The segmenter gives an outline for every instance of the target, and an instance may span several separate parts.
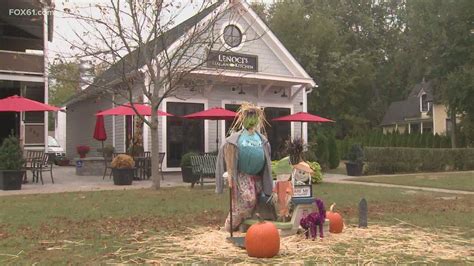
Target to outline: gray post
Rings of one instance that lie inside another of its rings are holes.
[[[368,209],[367,202],[365,198],[362,198],[360,202],[359,203],[359,228],[367,228],[368,213]]]

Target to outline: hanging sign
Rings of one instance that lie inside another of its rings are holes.
[[[207,65],[208,67],[217,68],[236,70],[255,72],[259,71],[258,70],[258,57],[253,55],[249,55],[233,53],[224,52],[216,51],[209,51]]]
[[[312,186],[310,185],[295,185],[294,187],[294,191],[293,198],[307,198],[312,197]]]

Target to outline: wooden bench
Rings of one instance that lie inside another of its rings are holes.
[[[216,155],[207,154],[205,155],[191,156],[191,160],[192,170],[193,174],[199,176],[198,183],[199,181],[201,185],[201,189],[203,187],[204,183],[215,183],[215,176],[217,157]],[[209,179],[213,179],[205,182],[205,178]],[[192,183],[192,187],[194,187],[194,183]]]

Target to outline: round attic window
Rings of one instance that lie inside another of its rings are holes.
[[[224,28],[223,37],[226,44],[232,48],[237,47],[241,44],[242,40],[242,33],[239,28],[235,25],[229,25]]]

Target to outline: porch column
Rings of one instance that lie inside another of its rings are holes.
[[[420,125],[420,133],[423,133],[423,123],[421,120]]]
[[[43,43],[44,69],[43,73],[44,79],[44,104],[48,104],[49,100],[48,77],[47,71],[48,73],[48,25],[48,11],[47,6],[46,4],[43,8]],[[45,152],[49,151],[48,150],[48,127],[49,121],[48,116],[48,112],[44,112],[44,142]]]
[[[408,123],[408,133],[411,134],[411,123]]]

